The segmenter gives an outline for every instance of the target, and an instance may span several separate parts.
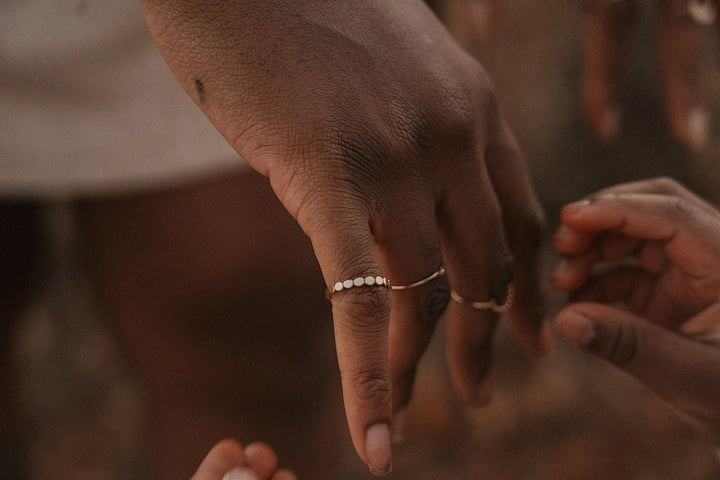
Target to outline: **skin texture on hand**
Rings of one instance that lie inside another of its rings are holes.
[[[555,269],[552,280],[556,287],[572,293],[572,303],[558,313],[555,323],[556,331],[571,342],[627,371],[645,383],[708,431],[716,440],[720,438],[720,265],[720,214],[708,204],[672,180],[661,178],[611,187],[565,207],[561,213],[563,224],[553,239],[556,249],[567,256]]]
[[[145,0],[146,17],[160,49],[184,88],[228,141],[258,171],[268,177],[277,196],[309,236],[327,284],[372,275],[384,275],[395,285],[409,284],[428,276],[444,263],[448,275],[413,290],[391,292],[379,287],[352,288],[332,295],[337,353],[350,432],[357,452],[376,474],[388,473],[391,465],[389,434],[392,415],[409,403],[416,366],[432,335],[437,320],[449,302],[449,285],[465,298],[480,301],[505,298],[508,282],[514,279],[518,299],[508,317],[520,343],[532,352],[545,352],[536,258],[543,220],[515,139],[500,115],[490,81],[481,67],[463,52],[421,0],[373,0],[361,2],[238,0],[233,1]],[[477,406],[489,400],[488,370],[497,315],[452,303],[448,313],[448,361],[458,396]]]

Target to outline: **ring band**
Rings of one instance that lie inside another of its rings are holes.
[[[403,285],[396,285],[390,284],[390,289],[399,291],[403,290],[407,290],[418,287],[427,283],[438,277],[445,275],[446,271],[443,265],[439,265],[441,266],[434,272],[428,276],[418,281],[409,284]]]
[[[515,290],[514,283],[510,282],[507,287],[507,292],[505,302],[500,306],[495,299],[490,299],[489,301],[479,302],[474,302],[466,299],[461,296],[452,288],[450,293],[452,299],[459,304],[471,306],[471,308],[480,310],[489,309],[496,313],[505,313],[511,309],[515,298]]]
[[[327,289],[326,295],[328,299],[334,294],[342,291],[364,286],[376,286],[384,288],[390,288],[390,282],[384,277],[380,275],[370,275],[362,277],[358,277],[354,279],[350,279],[339,282],[336,283]]]
[[[358,287],[369,286],[376,286],[398,291],[411,289],[425,284],[438,277],[443,276],[446,272],[444,266],[441,265],[437,270],[428,276],[418,281],[404,285],[392,285],[387,278],[380,275],[373,275],[363,276],[338,282],[328,288],[326,294],[328,299],[336,293]]]

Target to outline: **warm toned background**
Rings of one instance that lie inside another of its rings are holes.
[[[490,407],[477,411],[467,410],[454,401],[444,370],[441,333],[421,366],[411,425],[405,445],[397,449],[393,479],[429,479],[634,479],[706,480],[720,478],[720,462],[712,446],[687,426],[677,414],[632,379],[560,342],[552,354],[541,361],[525,357],[502,329],[496,346],[495,399]],[[716,203],[720,200],[720,147],[716,132],[711,150],[704,156],[693,156],[670,139],[660,101],[653,35],[653,21],[648,2],[624,79],[626,115],[620,138],[611,146],[602,146],[589,135],[579,116],[579,2],[567,0],[508,0],[495,30],[482,41],[472,38],[451,6],[444,13],[449,26],[494,77],[503,109],[524,148],[540,196],[547,210],[550,229],[556,225],[559,206],[602,186],[627,180],[660,175],[673,176]],[[72,260],[72,237],[64,235],[66,220],[61,207],[49,215],[55,224],[54,257],[56,278],[76,278],[76,282],[50,281],[42,300],[25,313],[16,354],[24,370],[23,398],[28,428],[34,432],[33,479],[139,479],[146,414],[144,398],[128,367],[120,361],[111,337],[94,318]],[[715,125],[720,117],[720,79],[711,32],[704,81]],[[349,452],[346,471],[337,478],[361,478],[366,474]],[[546,286],[551,312],[556,311],[563,299]],[[546,245],[544,259],[547,271],[556,258]]]

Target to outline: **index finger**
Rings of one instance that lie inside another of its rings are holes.
[[[616,231],[628,236],[646,240],[657,240],[663,242],[668,257],[684,269],[695,273],[706,272],[712,267],[712,259],[717,258],[720,251],[720,220],[681,198],[672,196],[649,194],[607,194],[565,206],[561,213],[563,223],[575,229],[587,232]]]
[[[389,291],[382,275],[369,222],[369,213],[361,206],[344,205],[330,207],[315,218],[309,232],[315,253],[330,291],[337,355],[341,375],[344,401],[349,428],[355,449],[374,474],[388,474],[391,468],[390,424],[391,416],[391,385],[388,355],[388,329],[390,309]]]

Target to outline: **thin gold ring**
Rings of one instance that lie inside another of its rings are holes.
[[[418,281],[404,285],[392,285],[390,281],[385,277],[380,275],[368,275],[359,277],[338,282],[328,287],[326,291],[326,297],[329,299],[336,293],[354,288],[369,286],[375,286],[400,291],[415,288],[425,284],[440,276],[445,275],[446,272],[444,266],[441,265],[437,270],[428,276]]]
[[[406,290],[418,287],[427,283],[438,277],[445,275],[446,271],[443,265],[439,265],[441,266],[434,272],[428,276],[418,281],[409,284],[403,285],[398,285],[390,284],[390,289],[399,291]]]
[[[505,301],[503,304],[499,305],[495,299],[490,299],[489,301],[477,302],[468,300],[459,295],[454,289],[451,289],[451,298],[459,304],[466,305],[474,309],[482,310],[485,309],[489,309],[496,313],[505,313],[511,309],[515,298],[515,290],[514,283],[510,282],[507,287],[507,292]]]

